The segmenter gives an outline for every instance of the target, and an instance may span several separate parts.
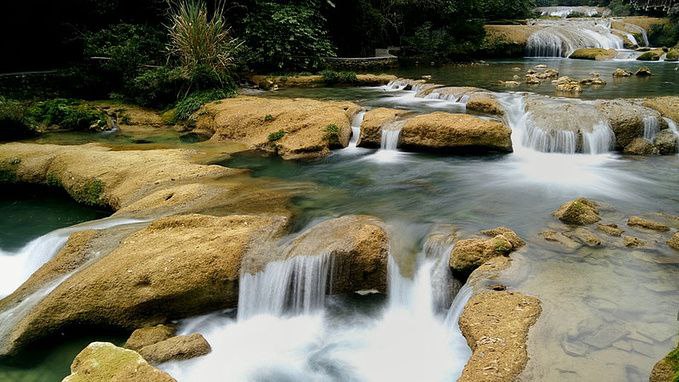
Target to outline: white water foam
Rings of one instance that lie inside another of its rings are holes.
[[[582,48],[624,49],[623,39],[611,32],[611,20],[565,20],[561,21],[545,20],[537,20],[535,24],[544,27],[530,35],[527,44],[527,54],[531,57],[568,57],[576,50]]]
[[[644,138],[652,142],[655,140],[656,136],[660,129],[659,125],[659,121],[657,117],[653,116],[646,116],[643,118],[644,130]]]
[[[359,140],[361,131],[361,126],[363,121],[365,117],[366,111],[361,111],[355,115],[352,120],[351,127],[352,131],[352,135],[347,148],[351,149],[355,149]]]

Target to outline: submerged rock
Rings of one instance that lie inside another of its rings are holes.
[[[585,198],[579,198],[562,205],[554,214],[558,219],[567,224],[574,225],[587,225],[595,223],[601,220],[599,216],[599,212],[597,203]]]
[[[639,227],[650,230],[665,232],[669,231],[669,227],[667,225],[651,220],[647,219],[637,216],[633,216],[628,219],[627,224],[634,227]]]
[[[657,50],[651,50],[644,53],[637,57],[637,60],[642,61],[659,61],[660,59],[664,54],[663,50],[659,49],[655,49]]]
[[[580,227],[569,233],[568,234],[571,238],[575,239],[588,246],[595,247],[601,246],[602,242],[600,238],[588,229]]]
[[[160,324],[155,326],[142,328],[135,330],[127,340],[124,346],[126,348],[137,351],[144,347],[163,341],[174,336],[176,331],[175,327]]]
[[[611,236],[620,237],[624,231],[624,230],[620,229],[617,224],[597,224],[597,229]]]
[[[668,246],[674,249],[679,251],[679,232],[676,232],[667,242]]]
[[[450,255],[449,265],[454,271],[464,273],[469,273],[491,258],[499,256],[506,256],[526,244],[515,232],[505,227],[500,227],[492,230],[481,231],[482,233],[491,238],[473,238],[457,241]]]
[[[646,67],[641,67],[636,71],[635,75],[639,77],[647,77],[652,75],[650,68]]]
[[[565,76],[560,78],[554,82],[557,92],[567,93],[574,94],[578,94],[583,91],[580,82],[576,80],[570,78],[570,77]]]
[[[583,245],[568,237],[562,233],[554,230],[547,230],[540,233],[543,238],[548,241],[557,243],[570,250],[574,250],[579,248]]]
[[[634,74],[622,68],[616,68],[616,69],[612,75],[615,78],[621,78],[630,77]]]
[[[523,370],[528,360],[527,345],[527,340],[529,329],[537,320],[541,312],[541,304],[537,298],[510,291],[486,291],[474,295],[467,304],[459,320],[459,326],[473,352],[458,381],[466,382],[485,381],[494,381],[501,382],[514,380]]]
[[[413,151],[425,151],[463,153],[512,152],[511,130],[501,122],[486,120],[466,114],[455,114],[439,112],[409,118],[405,123],[401,132],[399,142],[403,149]]]
[[[332,148],[347,147],[351,134],[351,118],[360,110],[359,106],[351,102],[322,101],[309,99],[278,99],[240,96],[211,103],[204,106],[198,113],[196,124],[197,131],[212,134],[211,141],[229,141],[241,143],[250,148],[274,152],[286,159],[309,159],[327,156]]]
[[[209,344],[201,334],[191,334],[172,337],[168,339],[143,347],[138,351],[141,356],[151,364],[159,364],[173,360],[184,360],[194,358],[208,354],[212,351]]]
[[[77,355],[71,366],[71,375],[64,378],[62,382],[177,382],[170,375],[148,364],[141,355],[131,350],[120,348],[110,343],[93,342]]]
[[[624,235],[622,237],[624,246],[629,248],[633,248],[640,247],[645,245],[645,242],[636,237]]]

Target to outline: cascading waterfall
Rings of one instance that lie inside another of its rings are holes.
[[[593,126],[591,131],[583,131],[583,153],[586,153],[594,155],[608,153],[614,148],[615,142],[615,135],[609,124],[607,122],[601,121]]]
[[[380,150],[391,151],[397,151],[400,133],[404,125],[405,121],[396,121],[385,125],[382,127],[381,134],[381,145]]]
[[[7,271],[4,277],[0,279],[0,298],[10,294],[25,281],[39,268],[57,254],[65,244],[72,233],[87,230],[97,230],[111,228],[116,226],[125,225],[143,222],[143,220],[131,219],[104,218],[100,220],[89,222],[71,227],[56,230],[33,240],[15,253],[11,253],[0,250],[0,268]]]
[[[576,49],[585,48],[623,49],[624,44],[622,39],[611,32],[611,20],[598,20],[594,21],[586,20],[566,20],[560,21],[542,20],[536,22],[536,25],[543,26],[543,28],[533,33],[529,38],[527,44],[527,54],[531,57],[569,57]]]
[[[523,136],[523,145],[540,152],[553,153],[575,154],[577,147],[577,132],[566,130],[557,130],[547,131],[533,123],[529,115],[527,119],[525,134]]]
[[[432,287],[441,281],[437,270],[441,264],[446,265],[450,247],[447,238],[436,237],[427,242],[423,251],[417,255],[415,275],[404,278],[394,257],[389,257],[389,299],[384,310],[372,316],[355,316],[336,299],[329,303],[325,295],[331,285],[332,260],[326,256],[299,257],[269,264],[259,274],[242,276],[237,320],[219,313],[189,320],[180,327],[180,334],[201,332],[212,346],[212,352],[206,356],[187,361],[169,363],[160,366],[181,381],[220,381],[227,372],[231,381],[297,380],[302,381],[411,381],[415,380],[438,381],[452,381],[458,378],[471,353],[458,327],[459,315],[470,296],[466,287],[451,306],[449,302],[442,310],[437,308],[437,294]]]
[[[363,121],[366,113],[365,111],[361,111],[355,115],[352,120],[351,127],[352,131],[352,135],[347,148],[356,148],[358,141],[360,137],[361,127]]]
[[[646,116],[643,118],[644,130],[644,138],[652,142],[655,138],[660,129],[659,122],[658,118],[654,116]]]
[[[573,15],[589,17],[607,17],[611,13],[609,9],[600,7],[580,6],[574,6],[570,7],[566,6],[556,6],[552,7],[539,7],[535,10],[542,16],[546,16],[566,18]]]
[[[670,130],[677,138],[677,143],[678,153],[679,151],[679,129],[676,122],[673,120],[669,118],[663,117],[663,118],[667,124]]]

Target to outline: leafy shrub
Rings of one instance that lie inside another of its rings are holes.
[[[289,70],[294,71],[315,70],[323,66],[323,58],[335,55],[334,48],[328,37],[325,18],[319,12],[320,5],[314,0],[298,4],[285,4],[269,1],[258,2],[253,10],[245,19],[245,26],[244,37],[249,48],[248,63],[257,69],[271,71]]]
[[[184,75],[190,80],[191,84],[207,82],[231,82],[229,73],[236,63],[238,53],[242,44],[240,40],[232,38],[223,15],[225,2],[218,0],[212,13],[209,12],[206,3],[202,0],[177,0],[171,4],[169,32],[170,40],[168,47],[172,55],[178,59]]]
[[[608,6],[611,10],[612,15],[620,17],[623,16],[629,16],[632,12],[631,5],[629,1],[621,0],[611,0]]]
[[[664,46],[668,47],[673,46],[679,41],[679,23],[668,23],[666,24],[656,24],[652,25],[648,33],[649,42],[651,46]]]
[[[233,96],[235,93],[219,89],[211,90],[196,92],[191,94],[179,101],[176,105],[174,116],[172,122],[175,123],[183,121],[188,121],[194,113],[200,109],[205,104],[217,100]]]
[[[274,118],[271,114],[267,114],[264,118],[265,123],[266,122],[270,122],[274,120]]]
[[[321,72],[325,83],[329,85],[338,84],[351,84],[357,82],[357,76],[355,72],[347,72],[349,71],[339,72],[331,70],[326,70]]]
[[[98,130],[106,127],[107,119],[105,113],[93,106],[73,100],[61,99],[54,99],[38,103],[30,108],[30,113],[33,120],[40,124],[49,125],[56,125],[64,129],[73,130],[85,131],[93,128]]]
[[[119,84],[113,83],[112,86],[117,87],[134,78],[143,70],[145,65],[159,65],[163,63],[165,56],[165,36],[161,29],[139,24],[130,24],[122,23],[108,26],[102,30],[84,35],[84,54],[88,57],[104,57],[100,62],[101,68],[115,81],[123,81]]]
[[[187,79],[184,77],[179,69],[171,69],[167,67],[158,68],[147,70],[132,80],[131,84],[127,88],[125,96],[131,101],[140,105],[144,106],[161,108],[175,103],[181,92],[187,85]]]
[[[280,130],[269,134],[267,138],[269,142],[274,142],[279,140],[283,138],[286,134],[287,133],[283,130]]]
[[[340,145],[340,128],[335,124],[330,124],[326,126],[325,131],[326,129],[325,139],[329,142],[330,146],[334,146],[335,147]]]
[[[26,138],[37,134],[37,126],[27,111],[28,107],[25,103],[12,100],[6,100],[0,97],[0,141],[8,141]]]

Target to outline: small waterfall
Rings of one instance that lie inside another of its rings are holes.
[[[361,111],[355,115],[352,120],[351,127],[352,131],[352,135],[349,143],[347,148],[356,148],[358,141],[360,137],[361,127],[363,121],[366,113],[366,111]]]
[[[459,291],[455,297],[447,314],[445,322],[447,326],[453,326],[457,327],[459,324],[459,319],[463,312],[464,308],[469,300],[472,296],[473,292],[472,288],[465,284]]]
[[[673,120],[669,118],[664,117],[663,119],[664,119],[668,126],[670,130],[677,138],[677,150],[679,153],[679,129],[676,122]]]
[[[0,251],[0,268],[7,270],[6,276],[0,279],[0,298],[10,294],[24,282],[38,269],[57,254],[67,242],[70,235],[75,232],[87,230],[97,230],[111,228],[116,226],[132,224],[143,222],[143,220],[133,219],[106,218],[70,227],[56,230],[33,240],[15,253],[11,253]]]
[[[381,128],[381,145],[380,150],[391,151],[397,151],[400,133],[406,121],[396,121],[385,125]]]
[[[608,123],[603,121],[594,125],[591,131],[583,131],[583,152],[594,155],[610,152],[615,147],[615,134]]]
[[[644,138],[652,142],[654,141],[656,136],[660,129],[659,125],[659,121],[657,117],[653,116],[646,116],[643,118],[644,130]]]
[[[238,319],[242,320],[263,314],[281,316],[286,312],[294,315],[310,313],[323,307],[332,271],[332,258],[328,255],[319,255],[317,256],[297,256],[284,261],[278,261],[267,264],[263,271],[253,275],[245,273],[240,277],[239,290]]]
[[[527,52],[529,57],[569,57],[576,49],[585,48],[623,49],[624,45],[622,38],[612,33],[611,28],[611,21],[597,20],[598,21],[580,20],[568,20],[560,21],[542,20],[535,23],[545,27],[533,33],[529,38],[527,44]]]
[[[553,130],[549,131],[537,126],[531,121],[529,116],[526,126],[526,131],[523,142],[523,147],[528,147],[540,152],[551,153],[556,153],[575,154],[577,147],[577,132],[566,130]]]

